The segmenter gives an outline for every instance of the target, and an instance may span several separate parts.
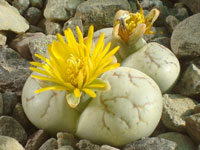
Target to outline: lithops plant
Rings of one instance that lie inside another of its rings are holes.
[[[157,125],[161,117],[162,111],[162,97],[160,89],[152,79],[143,73],[134,69],[126,67],[119,67],[120,64],[115,61],[113,55],[119,50],[118,46],[109,51],[111,44],[110,42],[104,47],[104,33],[99,38],[97,44],[92,47],[93,27],[92,25],[89,30],[88,36],[84,40],[79,28],[77,30],[79,42],[76,41],[71,30],[69,29],[65,31],[65,34],[67,42],[65,42],[61,35],[57,35],[58,41],[54,41],[51,45],[48,46],[49,59],[37,54],[35,55],[44,62],[30,62],[34,67],[29,68],[34,72],[25,83],[22,94],[22,102],[24,110],[30,121],[37,127],[45,130],[53,134],[59,131],[65,131],[73,133],[81,138],[90,140],[96,143],[105,144],[109,144],[115,146],[121,146],[133,141],[150,135]]]
[[[153,132],[159,121],[162,113],[162,97],[161,92],[159,88],[155,82],[150,77],[139,71],[131,68],[125,67],[119,67],[119,68],[104,73],[101,78],[108,81],[110,83],[111,89],[107,92],[98,92],[97,97],[92,100],[82,113],[77,126],[77,130],[76,134],[81,138],[88,139],[95,143],[104,144],[106,143],[115,146],[121,146],[143,137],[147,137]]]
[[[119,66],[119,63],[113,63],[113,59],[112,57],[117,51],[119,47],[116,47],[109,52],[110,44],[104,47],[104,33],[100,36],[96,46],[93,47],[93,52],[91,49],[94,28],[92,25],[89,30],[88,37],[84,40],[79,28],[77,27],[79,42],[76,42],[74,35],[70,29],[66,30],[65,35],[67,40],[67,44],[59,33],[57,36],[58,41],[53,41],[53,43],[48,46],[48,52],[50,56],[50,60],[38,54],[34,55],[40,59],[45,63],[31,62],[34,67],[30,67],[30,69],[35,72],[29,77],[24,86],[22,94],[22,102],[24,110],[29,119],[36,127],[47,130],[51,133],[55,133],[58,131],[62,131],[75,132],[76,123],[81,111],[87,103],[87,98],[83,100],[84,95],[88,95],[91,97],[96,97],[95,91],[99,90],[104,91],[109,90],[110,87],[108,82],[98,78],[103,72],[113,69]]]
[[[139,3],[140,8],[140,12],[135,13],[131,13],[126,11],[121,10],[116,13],[115,20],[115,24],[113,30],[113,39],[120,47],[117,55],[118,59],[122,61],[122,66],[134,68],[139,70],[150,76],[153,80],[154,79],[159,86],[162,92],[163,93],[167,91],[172,88],[177,79],[179,75],[180,69],[180,65],[178,60],[174,54],[167,48],[155,42],[148,43],[147,44],[143,38],[143,34],[151,34],[153,33],[150,29],[153,23],[157,18],[160,12],[156,9],[151,10],[151,12],[146,16],[143,15],[143,9]]]
[[[107,43],[111,41],[112,44],[111,47],[115,47],[117,45],[121,46],[119,50],[115,55],[117,58],[117,62],[121,62],[122,66],[125,66],[137,69],[143,72],[148,75],[153,79],[154,79],[159,86],[163,94],[172,88],[176,81],[179,75],[180,69],[180,65],[178,60],[174,54],[167,48],[159,44],[154,42],[148,43],[143,39],[143,34],[155,34],[150,30],[153,24],[159,16],[159,10],[153,8],[148,15],[144,16],[142,7],[138,1],[139,8],[140,6],[140,11],[135,13],[127,12],[129,11],[119,10],[116,14],[114,20],[114,28],[106,28],[98,31],[94,34],[98,37],[99,33],[105,32],[107,36],[106,37],[105,42]],[[112,36],[111,34],[112,31]]]

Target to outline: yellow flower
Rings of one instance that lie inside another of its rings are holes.
[[[153,24],[159,15],[159,11],[157,9],[153,9],[147,16],[144,16],[143,8],[142,7],[138,0],[137,2],[140,8],[140,12],[132,13],[127,11],[123,11],[121,10],[116,13],[115,21],[114,23],[114,27],[117,25],[119,25],[118,30],[118,34],[121,38],[123,41],[128,42],[129,40],[130,35],[131,35],[135,32],[137,27],[142,24],[145,25],[145,28],[143,28],[141,25],[141,29],[139,28],[137,28],[141,30],[144,29],[144,30],[145,31],[139,33],[151,34],[154,32],[149,28],[151,28]]]
[[[83,39],[82,33],[78,27],[76,27],[78,38],[78,43],[76,40],[71,29],[67,28],[64,32],[67,42],[63,38],[59,33],[57,36],[58,41],[53,41],[51,45],[48,45],[48,49],[50,60],[36,53],[35,56],[41,59],[44,63],[34,62],[30,63],[38,68],[30,67],[31,70],[39,73],[42,75],[32,75],[32,77],[49,82],[48,86],[42,88],[35,91],[35,93],[43,92],[49,90],[66,90],[68,94],[67,94],[66,98],[69,105],[73,108],[79,104],[80,100],[81,93],[84,92],[92,97],[96,97],[95,90],[108,90],[109,86],[107,82],[102,80],[98,78],[101,74],[109,70],[117,68],[121,64],[117,63],[113,64],[113,56],[119,48],[118,46],[113,49],[109,51],[111,43],[108,43],[104,48],[104,33],[101,34],[98,41],[96,45],[92,45],[93,33],[94,27],[90,26],[87,39]]]

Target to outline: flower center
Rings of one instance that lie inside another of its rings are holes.
[[[77,58],[73,55],[71,53],[71,56],[68,60],[67,58],[67,62],[66,77],[67,79],[73,86],[78,87],[78,79],[80,72],[81,70],[83,74],[83,77],[86,77],[86,71],[85,69],[87,65],[83,58],[81,59],[82,58]]]
[[[129,37],[135,30],[138,24],[146,24],[146,21],[144,16],[143,13],[138,13],[139,12],[135,13],[132,13],[125,17],[120,19],[120,24],[119,31],[118,35],[126,42],[128,42],[129,38]]]

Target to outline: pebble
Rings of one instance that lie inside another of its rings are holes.
[[[102,145],[100,148],[100,150],[120,150],[120,149],[107,145]]]
[[[13,138],[6,136],[0,136],[0,150],[24,150],[23,146],[16,140]]]
[[[186,123],[186,128],[187,132],[190,136],[190,137],[194,138],[192,139],[198,143],[200,143],[200,125],[199,127],[200,123],[200,113],[196,114],[190,116],[185,119]]]
[[[54,22],[47,20],[46,20],[44,24],[45,26],[45,34],[50,35],[56,35],[58,33],[62,33],[62,28],[61,24],[57,23],[58,22]]]
[[[30,25],[29,30],[28,28],[27,32],[32,33],[40,32],[44,33],[45,32],[43,28],[33,25]]]
[[[48,137],[47,133],[43,130],[39,130],[33,134],[28,140],[25,146],[25,149],[28,150],[38,150],[42,145],[48,138]]]
[[[14,109],[18,101],[18,99],[16,93],[12,92],[7,92],[2,94],[3,98],[3,106],[4,104],[3,109],[4,107],[3,111],[3,115],[12,115]]]
[[[62,147],[63,146],[68,146],[69,145],[70,146],[75,147],[77,142],[73,135],[69,133],[65,132],[58,132],[57,134],[57,138],[58,148]]]
[[[55,138],[51,138],[49,139],[43,143],[41,147],[40,146],[39,150],[53,150],[57,149],[57,142]]]
[[[29,129],[33,126],[30,122],[25,114],[21,103],[17,103],[15,106],[14,110],[13,111],[12,117],[18,121],[23,127],[25,130],[31,130]]]
[[[197,104],[194,109],[194,111],[193,109],[194,113],[200,113],[200,104]]]
[[[190,10],[191,11],[195,14],[198,13],[200,13],[200,1],[198,0],[189,0],[191,1],[185,0],[180,0],[180,2],[181,2],[187,6]]]
[[[63,146],[58,149],[59,150],[74,150],[74,148],[70,146]]]
[[[44,0],[30,0],[30,5],[33,7],[42,8],[43,6]]]
[[[181,22],[174,16],[169,15],[166,19],[166,26],[169,32],[172,33],[176,26],[177,25]]]
[[[0,32],[0,45],[5,45],[7,40],[7,37],[5,32],[1,31]]]
[[[12,5],[17,8],[21,15],[22,14],[23,14],[28,7],[29,7],[30,3],[30,1],[28,0],[13,0]]]
[[[170,38],[168,37],[163,37],[165,36],[161,37],[158,37],[151,40],[149,41],[151,42],[155,42],[160,44],[170,49]]]
[[[21,95],[22,89],[24,85],[24,83],[29,75],[30,75],[31,71],[29,70],[29,66],[30,66],[29,62],[21,57],[18,53],[10,48],[8,48],[4,46],[2,48],[0,45],[0,91],[7,92],[11,91],[13,92],[17,92],[17,95]]]
[[[180,133],[174,132],[167,132],[169,133],[164,133],[157,136],[161,138],[162,138],[175,142],[177,145],[176,150],[196,150],[197,148],[196,144],[191,140],[191,138],[186,135]]]
[[[200,25],[199,27],[200,21],[200,13],[189,17],[178,24],[172,34],[171,39],[171,46],[172,50],[177,56],[181,58],[184,57],[195,57],[200,56]]]
[[[0,117],[3,113],[3,100],[2,93],[0,93]]]
[[[14,39],[10,42],[9,46],[19,52],[22,57],[28,60],[32,60],[32,56],[29,49],[28,45],[30,41],[32,41],[34,39],[39,38],[43,36],[44,36],[46,35],[41,32],[37,32],[35,33],[26,33],[16,36],[15,39]]]
[[[21,16],[16,8],[12,6],[4,0],[0,0],[0,12],[7,12],[5,13],[1,13],[0,18],[1,22],[0,26],[0,30],[7,30],[12,31],[16,33],[23,33],[28,30],[29,26],[28,22]]]
[[[190,98],[184,96],[172,94],[165,94],[163,97],[163,110],[162,117],[161,119],[164,125],[168,128],[174,131],[181,132],[186,132],[185,123],[185,118],[193,113],[193,110],[196,105],[197,102],[193,100]]]
[[[25,15],[26,19],[28,20],[30,24],[35,25],[39,22],[42,17],[42,15],[43,15],[41,10],[35,7],[29,7],[26,12]]]
[[[44,11],[44,15],[46,19],[53,21],[66,21],[71,17],[74,15],[76,8],[82,1],[83,3],[83,0],[61,0],[57,1],[53,0],[48,0],[47,3],[46,7]]]
[[[92,143],[90,141],[86,140],[81,140],[75,145],[81,150],[100,150],[100,146]]]
[[[76,30],[76,26],[78,26],[84,36],[83,27],[82,20],[80,18],[76,17],[73,17],[71,18],[66,22],[65,22],[63,27],[63,31],[67,29],[68,28],[70,28],[75,36],[76,38],[77,40],[78,38]]]
[[[200,82],[199,84],[200,76],[200,70],[198,66],[194,64],[190,64],[187,68],[183,73],[174,90],[176,93],[187,96],[192,97],[200,95],[200,88],[199,90]]]
[[[147,138],[149,137],[142,139],[134,142],[130,144],[128,144],[122,149],[125,150],[174,150],[176,149],[176,145],[178,145],[174,142],[166,139],[155,137]]]
[[[41,38],[33,39],[33,40],[29,42],[28,46],[32,55],[33,60],[36,61],[42,61],[33,55],[36,53],[39,54],[45,57],[49,57],[47,53],[47,44],[52,44],[50,43],[54,40],[58,40],[57,39],[55,35],[46,35],[48,36],[39,37]]]
[[[89,0],[80,4],[77,8],[75,16],[81,18],[83,22],[84,32],[85,33],[87,33],[89,27],[92,23],[94,26],[95,30],[98,30],[102,28],[111,27],[113,26],[113,19],[116,12],[121,9],[126,10],[130,10],[130,5],[127,0],[105,0]]]
[[[14,138],[22,144],[26,144],[25,143],[27,139],[27,135],[24,129],[16,120],[11,117],[7,116],[1,116],[0,119],[0,135],[7,136]]]

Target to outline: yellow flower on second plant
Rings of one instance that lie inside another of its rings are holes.
[[[66,98],[69,105],[73,108],[77,106],[80,102],[80,97],[83,91],[87,94],[92,97],[96,97],[95,90],[108,90],[110,84],[98,78],[101,74],[109,70],[117,68],[121,64],[117,63],[113,63],[113,56],[119,48],[118,46],[113,49],[109,51],[111,44],[110,42],[104,47],[104,34],[101,34],[98,41],[96,45],[92,44],[94,26],[90,26],[87,39],[83,39],[83,35],[78,27],[76,27],[78,38],[78,43],[76,40],[70,28],[64,31],[67,43],[59,33],[57,36],[58,41],[53,41],[52,44],[48,45],[48,50],[50,58],[48,59],[36,53],[35,56],[41,59],[45,63],[35,62],[30,62],[34,67],[30,67],[31,70],[40,73],[40,75],[32,75],[32,77],[41,80],[49,82],[48,86],[43,87],[35,91],[37,93],[43,92],[49,90],[66,90],[67,94]]]
[[[138,0],[137,1],[137,2],[140,8],[140,12],[133,13],[126,11],[125,10],[121,16],[115,20],[114,25],[115,27],[118,23],[120,25],[119,28],[118,35],[126,42],[128,42],[129,38],[130,35],[134,33],[136,29],[139,24],[144,24],[145,26],[145,34],[151,34],[154,32],[150,30],[154,22],[157,18],[159,15],[159,10],[155,9],[154,9],[146,16],[144,16],[144,12],[142,7]]]

